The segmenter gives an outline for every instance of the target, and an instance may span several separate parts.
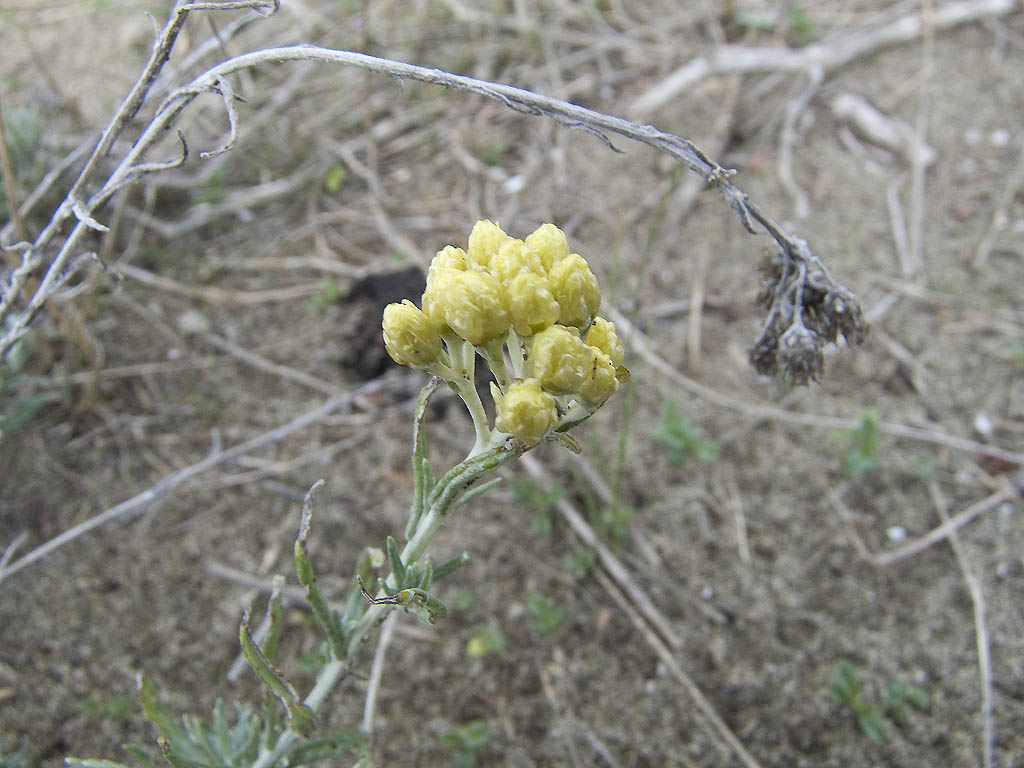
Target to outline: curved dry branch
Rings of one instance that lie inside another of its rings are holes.
[[[145,129],[103,186],[86,203],[77,199],[78,184],[53,219],[63,221],[69,209],[85,214],[67,237],[26,309],[0,340],[0,355],[22,334],[50,294],[55,276],[61,272],[87,229],[93,211],[140,166],[142,158],[200,93],[219,92],[227,105],[231,134],[229,148],[238,130],[226,78],[233,73],[257,67],[299,61],[351,66],[399,79],[412,80],[485,96],[523,114],[544,116],[568,127],[584,128],[614,148],[610,136],[621,136],[664,152],[719,189],[748,232],[757,233],[757,224],[774,239],[782,252],[775,281],[765,293],[769,309],[765,326],[752,353],[752,361],[763,374],[782,371],[801,384],[821,374],[822,344],[834,341],[840,331],[854,344],[859,343],[866,331],[855,296],[833,280],[824,264],[814,256],[805,240],[790,235],[729,179],[736,173],[712,160],[692,141],[649,125],[644,125],[524,89],[360,53],[303,44],[252,51],[221,62],[166,97]],[[24,258],[28,259],[48,242],[45,231]],[[10,307],[0,305],[0,317]]]

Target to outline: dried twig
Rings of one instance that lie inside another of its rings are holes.
[[[377,698],[385,666],[385,661],[388,648],[393,637],[398,616],[397,612],[391,612],[382,624],[380,633],[372,664],[365,698],[362,724],[360,730],[364,733],[368,734],[372,733]]]
[[[64,532],[31,551],[0,571],[0,583],[82,535],[117,520],[141,513],[165,497],[184,482],[200,475],[209,469],[261,448],[278,442],[285,437],[321,419],[335,410],[347,406],[361,395],[379,390],[386,383],[381,378],[370,382],[352,391],[335,395],[316,408],[312,409],[283,425],[222,452],[216,453],[198,462],[166,476],[150,488]]]
[[[577,127],[593,134],[615,150],[609,135],[617,135],[643,143],[668,154],[718,188],[752,234],[758,224],[775,239],[785,257],[803,264],[814,264],[824,270],[804,240],[790,236],[759,208],[748,196],[728,179],[733,174],[709,158],[695,144],[679,136],[522,89],[358,53],[305,45],[264,49],[227,59],[173,92],[158,107],[155,115],[106,181],[88,200],[80,199],[85,177],[92,175],[98,155],[107,152],[113,139],[123,128],[128,115],[134,115],[152,79],[155,62],[166,56],[183,20],[182,10],[207,6],[180,4],[161,36],[149,64],[110,125],[71,192],[31,248],[23,254],[23,266],[31,263],[34,269],[42,260],[41,253],[73,211],[80,211],[78,224],[68,234],[33,297],[0,339],[0,355],[22,335],[48,297],[92,221],[94,212],[133,174],[147,152],[200,93],[215,91],[228,75],[255,67],[294,61],[316,62],[352,66],[400,79],[408,79],[466,91],[491,98],[513,110],[527,114],[545,116],[567,126]],[[22,282],[11,281],[0,302],[0,319],[10,312],[29,270],[14,270]]]
[[[213,333],[209,333],[204,336],[206,342],[217,349],[234,357],[247,365],[285,380],[297,383],[328,395],[334,395],[339,394],[340,388],[334,384],[293,368],[276,363]]]
[[[668,103],[703,79],[714,75],[768,72],[804,72],[816,67],[826,74],[884,47],[913,40],[922,35],[924,23],[921,13],[913,13],[883,24],[877,28],[852,32],[838,39],[828,40],[798,49],[776,48],[761,48],[731,45],[719,46],[711,55],[697,57],[678,69],[634,101],[629,114],[646,114]],[[930,20],[936,30],[946,29],[987,18],[1009,14],[1020,7],[1020,0],[966,0],[947,5],[934,11]]]
[[[558,511],[585,545],[596,552],[601,568],[594,573],[605,590],[629,617],[677,680],[686,690],[701,712],[710,722],[718,735],[748,768],[758,768],[758,764],[721,718],[699,688],[676,661],[674,651],[682,647],[682,641],[662,614],[635,582],[615,555],[602,544],[589,524],[572,504],[564,499],[555,504]],[[527,454],[519,458],[527,472],[547,488],[551,485],[550,475],[532,455]]]
[[[975,518],[1005,502],[1013,501],[1019,495],[1008,482],[1002,489],[973,504],[952,517],[948,517],[938,526],[922,537],[913,540],[895,549],[868,556],[869,562],[878,567],[886,567],[900,560],[916,555],[947,538]]]
[[[856,429],[860,422],[856,419],[797,413],[773,406],[758,404],[736,398],[689,378],[654,352],[647,336],[640,331],[620,312],[613,307],[608,307],[604,312],[615,324],[620,337],[626,341],[629,349],[643,358],[651,368],[661,374],[660,384],[666,388],[666,396],[677,396],[677,389],[684,389],[706,401],[744,414],[749,418],[757,420],[761,419],[796,425],[838,430]],[[938,431],[881,421],[879,427],[882,432],[893,436],[941,445],[960,451],[989,456],[1017,465],[1024,466],[1024,454]]]
[[[970,594],[973,608],[981,692],[982,748],[984,768],[991,768],[994,764],[994,734],[993,711],[991,655],[987,624],[984,594],[981,583],[971,564],[970,560],[955,528],[949,530],[948,538],[962,572]],[[938,514],[944,525],[951,521],[946,510],[946,503],[936,482],[932,480],[929,484],[929,489]]]

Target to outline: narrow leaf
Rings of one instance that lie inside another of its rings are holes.
[[[128,768],[128,766],[118,762],[100,759],[83,759],[67,756],[64,761],[66,766],[72,766],[76,768]]]
[[[434,376],[431,380],[421,391],[416,405],[412,461],[415,487],[413,503],[405,533],[407,539],[411,539],[414,535],[424,511],[433,485],[427,454],[427,444],[424,427],[429,400],[442,381]]]
[[[401,588],[406,587],[406,568],[401,559],[397,544],[394,538],[389,535],[386,540],[386,550],[389,563],[396,584]]]
[[[178,722],[160,698],[159,694],[155,686],[145,678],[139,678],[139,696],[143,711],[144,717],[156,727],[162,737],[168,740],[176,752],[181,754],[183,758],[192,761],[201,761],[205,756],[200,749],[193,745],[186,731]]]
[[[306,588],[306,597],[313,611],[314,616],[326,633],[331,650],[335,658],[344,658],[344,638],[339,625],[333,616],[317,583],[312,563],[308,553],[307,542],[311,527],[312,513],[312,496],[325,482],[321,480],[312,486],[306,495],[303,504],[299,533],[294,546],[294,558],[299,582]]]
[[[249,627],[249,611],[247,608],[240,625],[239,635],[243,656],[259,678],[280,700],[288,713],[289,724],[292,729],[304,736],[311,732],[314,725],[314,717],[312,711],[300,702],[295,689],[284,677],[266,658],[253,640]]]
[[[350,750],[356,749],[362,751],[366,746],[366,735],[357,731],[341,731],[313,739],[297,745],[284,754],[289,766],[298,766],[329,758],[342,756]]]
[[[272,592],[268,604],[269,626],[262,647],[263,653],[272,664],[276,661],[276,655],[283,628],[282,594],[285,582],[284,577],[279,574],[274,576],[272,584]]]
[[[432,583],[436,583],[456,570],[463,565],[469,562],[470,558],[469,552],[464,552],[441,564],[433,568]]]
[[[172,748],[168,740],[163,737],[159,737],[158,742],[162,755],[169,764],[174,768],[212,768],[207,764],[187,759],[175,753]]]
[[[467,491],[458,501],[455,506],[459,508],[485,493],[492,488],[500,483],[502,479],[500,476],[476,486]]]

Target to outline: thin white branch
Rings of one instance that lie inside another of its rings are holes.
[[[645,115],[668,103],[703,79],[715,75],[772,72],[802,72],[818,66],[826,75],[860,57],[888,46],[913,40],[922,35],[925,24],[920,13],[912,13],[874,29],[852,32],[838,39],[828,40],[799,49],[788,49],[726,45],[718,47],[710,55],[694,58],[633,101],[629,111],[630,115]],[[966,0],[950,4],[934,11],[929,20],[936,31],[1012,12],[1020,8],[1020,0]]]
[[[387,617],[382,624],[379,638],[372,665],[366,694],[361,731],[367,734],[372,734],[377,698],[385,666],[386,654],[394,634],[398,613],[392,612]]]
[[[379,390],[385,382],[379,378],[355,390],[330,397],[321,405],[299,416],[283,425],[222,452],[211,455],[198,462],[166,476],[149,489],[69,529],[31,551],[0,571],[0,583],[86,533],[106,525],[111,522],[141,513],[165,497],[181,484],[218,465],[277,442],[289,435],[311,424],[315,423],[333,411],[346,406],[361,395]]]

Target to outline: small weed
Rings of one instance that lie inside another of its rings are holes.
[[[523,480],[510,483],[509,489],[516,501],[525,506],[534,510],[531,520],[531,529],[535,535],[546,537],[551,535],[553,527],[550,511],[551,507],[566,496],[565,488],[559,486],[555,486],[545,491],[532,482]]]
[[[775,20],[771,15],[747,11],[735,11],[732,16],[732,22],[739,27],[746,29],[752,29],[762,31],[769,31],[775,28]]]
[[[214,169],[207,180],[200,185],[197,202],[214,205],[223,201],[227,194],[227,183],[225,166],[221,165]]]
[[[881,431],[879,417],[874,411],[866,410],[859,413],[859,427],[842,432],[842,436],[852,444],[848,451],[843,464],[844,470],[851,478],[878,471],[879,467],[878,454]]]
[[[887,727],[881,713],[865,696],[862,683],[852,663],[844,658],[836,663],[833,679],[829,686],[829,691],[836,700],[850,708],[857,718],[860,728],[869,738],[877,743],[885,743],[888,739]],[[923,687],[894,680],[889,682],[881,692],[882,706],[886,715],[896,725],[902,728],[907,722],[910,708],[925,712],[930,706],[930,693]]]
[[[467,642],[467,654],[474,658],[481,658],[492,653],[502,653],[505,648],[505,639],[501,633],[487,625],[481,625],[474,636]]]
[[[31,377],[22,373],[23,368],[32,359],[32,335],[30,334],[16,342],[0,361],[0,440],[19,430],[35,419],[47,405],[63,400],[69,393],[68,386],[56,387],[52,385],[62,378],[63,372],[59,365],[54,366],[49,375],[44,377]],[[33,383],[44,385],[47,391],[31,393]]]
[[[469,611],[476,605],[476,594],[472,590],[464,589],[457,593],[453,603],[454,610],[465,613]]]
[[[597,514],[591,516],[591,522],[599,531],[604,538],[616,543],[620,543],[628,537],[629,533],[628,527],[636,515],[636,510],[630,507],[618,506],[606,506],[599,509]]]
[[[803,6],[794,4],[789,6],[787,14],[790,26],[794,34],[796,46],[800,48],[805,47],[816,41],[820,35],[818,28],[811,20],[806,10]]]
[[[38,764],[38,760],[28,747],[24,742],[17,751],[9,754],[0,746],[0,768],[35,768]]]
[[[441,734],[440,740],[443,745],[452,751],[451,764],[456,768],[474,768],[477,764],[477,751],[488,743],[491,737],[487,723],[483,720],[477,719],[455,727]]]
[[[329,167],[322,176],[322,180],[324,191],[332,195],[337,193],[342,186],[348,174],[347,168],[342,164],[336,164]]]
[[[836,663],[833,679],[829,686],[829,691],[838,702],[846,705],[856,716],[861,729],[873,742],[884,743],[888,738],[887,728],[878,710],[864,698],[862,684],[854,667],[848,660],[842,659]]]
[[[537,592],[528,597],[527,610],[533,615],[537,631],[541,634],[550,634],[563,625],[568,615],[562,608],[551,604],[547,598]]]
[[[321,291],[310,299],[310,305],[314,312],[321,313],[329,306],[337,302],[341,295],[341,290],[338,284],[332,279],[325,279]]]
[[[1019,367],[1024,368],[1024,342],[1012,342],[1008,348],[1008,353],[1010,360],[1016,363]]]
[[[90,695],[81,701],[82,710],[91,715],[102,716],[114,720],[126,719],[131,714],[134,704],[133,697],[125,695],[117,695],[105,701],[101,701]]]
[[[890,681],[883,690],[881,696],[884,709],[889,718],[900,727],[904,726],[907,721],[910,707],[922,711],[928,710],[930,706],[930,693],[923,687],[898,681]]]
[[[712,463],[719,458],[719,447],[717,443],[700,435],[689,418],[679,413],[676,403],[672,400],[666,400],[663,405],[662,414],[652,433],[652,438],[667,447],[667,456],[672,463],[681,464],[693,457],[704,463]]]
[[[566,558],[565,563],[566,570],[577,580],[583,580],[591,571],[597,560],[597,554],[594,550],[587,548],[583,548],[576,553]]]
[[[491,145],[481,153],[480,160],[486,165],[492,167],[499,166],[510,148],[506,142],[500,141]]]

